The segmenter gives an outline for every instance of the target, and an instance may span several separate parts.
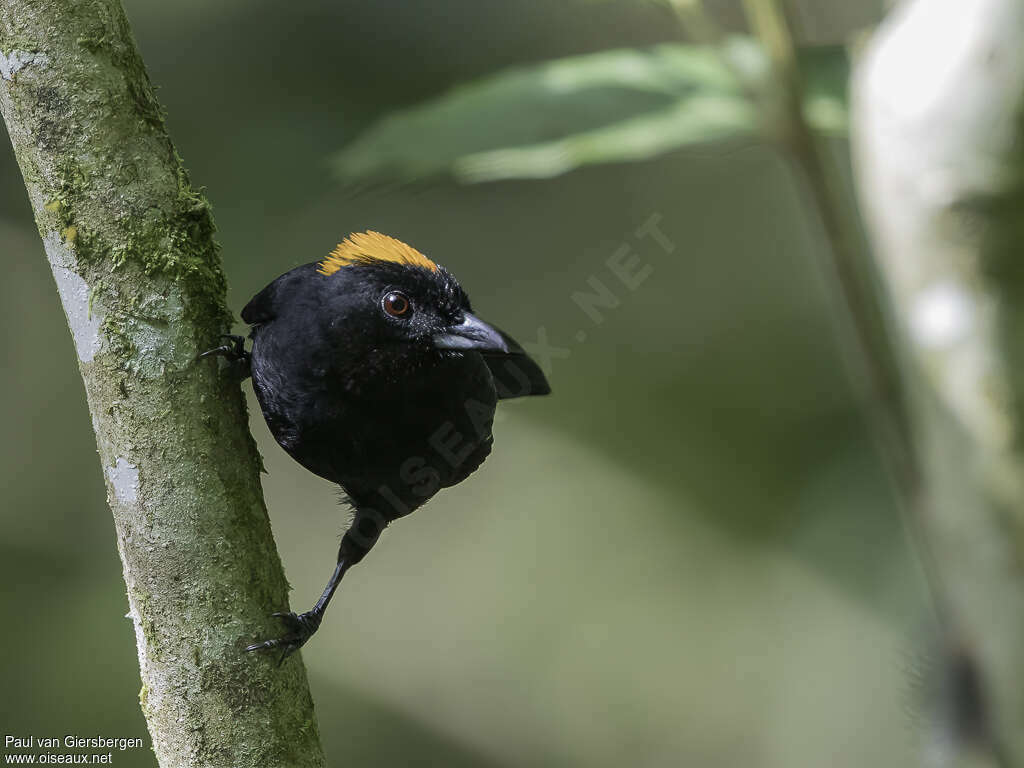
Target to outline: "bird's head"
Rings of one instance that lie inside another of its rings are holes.
[[[329,325],[332,335],[357,335],[363,345],[369,340],[380,346],[402,344],[411,349],[457,355],[469,351],[488,353],[508,353],[509,341],[503,334],[474,315],[468,297],[456,280],[447,270],[407,244],[386,235],[369,231],[350,235],[319,263],[313,279],[322,282],[322,316]]]

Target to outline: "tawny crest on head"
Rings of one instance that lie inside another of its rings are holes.
[[[434,272],[438,271],[438,265],[416,249],[399,240],[374,231],[349,234],[319,265],[317,271],[324,276],[330,276],[343,267],[367,265],[377,262],[394,263],[424,268]]]

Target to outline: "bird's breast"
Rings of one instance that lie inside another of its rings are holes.
[[[490,452],[492,423],[497,399],[490,371],[477,353],[442,358],[431,365],[419,366],[404,376],[377,376],[355,388],[345,385],[352,374],[333,378],[309,377],[290,395],[287,377],[254,375],[255,386],[267,390],[260,398],[266,419],[277,440],[295,459],[315,473],[341,485],[356,502],[368,500],[388,508],[381,513],[390,518],[406,515],[442,488],[459,483],[480,465]]]

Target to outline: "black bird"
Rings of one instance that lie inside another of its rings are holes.
[[[300,266],[278,277],[247,304],[241,318],[251,326],[252,352],[245,352],[243,338],[203,354],[221,354],[247,364],[264,417],[277,442],[301,465],[341,487],[356,513],[342,539],[334,572],[316,606],[304,613],[275,613],[287,629],[282,636],[249,646],[246,650],[281,649],[280,661],[302,646],[319,627],[328,604],[345,572],[365,557],[389,522],[415,511],[441,489],[460,483],[481,465],[491,451],[493,417],[497,400],[551,392],[543,373],[512,338],[473,314],[468,296],[446,269],[401,241],[373,231],[349,235],[326,259]]]

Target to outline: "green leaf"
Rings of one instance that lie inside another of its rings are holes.
[[[662,110],[623,120],[607,126],[576,134],[551,142],[472,153],[455,159],[451,171],[457,180],[468,183],[517,178],[542,178],[555,176],[587,164],[644,160],[684,146],[752,134],[758,117],[753,105],[743,99],[708,94],[695,96],[677,102]]]
[[[768,71],[762,52],[750,38],[733,38],[722,48],[687,45],[662,45],[644,50],[616,50],[569,58],[503,72],[460,87],[432,101],[384,117],[332,159],[336,173],[344,182],[409,181],[445,175],[469,183],[514,178],[546,178],[589,164],[643,160],[686,147],[760,133],[760,116],[750,88]],[[808,114],[816,125],[838,130],[845,121],[845,55],[840,66],[833,49],[815,52],[814,65],[829,75],[808,79]]]

